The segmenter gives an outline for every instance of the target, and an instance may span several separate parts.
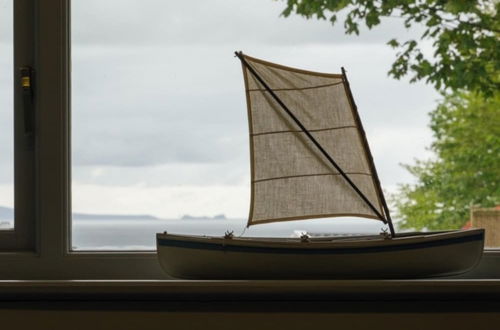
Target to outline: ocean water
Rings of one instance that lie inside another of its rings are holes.
[[[241,235],[246,225],[246,220],[240,219],[212,220],[213,219],[192,220],[108,220],[93,220],[73,220],[72,244],[73,250],[156,250],[155,234],[166,231],[173,234],[188,234],[214,236],[223,236],[226,231],[233,231],[235,236]],[[323,219],[308,221],[295,221],[266,224],[252,226],[245,230],[243,237],[288,237],[299,236],[303,232],[307,232],[313,235],[349,235],[378,234],[385,226],[379,221],[360,219],[337,218],[333,219]]]

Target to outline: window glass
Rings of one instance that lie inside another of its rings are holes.
[[[243,79],[239,60],[233,57],[235,49],[274,62],[315,71],[338,72],[343,64],[347,69],[383,186],[393,191],[397,183],[412,180],[398,164],[411,161],[416,155],[424,153],[430,139],[426,114],[433,106],[436,93],[429,86],[408,84],[388,79],[386,73],[393,59],[392,49],[385,46],[387,32],[399,32],[390,24],[375,33],[368,33],[357,39],[343,34],[343,29],[333,29],[328,22],[280,17],[283,3],[268,0],[248,1],[193,1],[73,0],[72,6],[72,247],[78,250],[155,249],[155,232],[221,235],[231,229],[238,236],[245,227],[250,201],[250,179],[248,129]],[[253,226],[246,231],[247,236],[292,236],[304,231],[332,234],[351,233],[379,233],[383,224],[369,219],[353,221],[343,218]],[[393,97],[387,98],[380,91],[392,90]],[[376,85],[363,77],[379,77]],[[402,107],[406,112],[405,116],[395,116]]]
[[[14,190],[13,186],[14,176],[14,153],[13,149],[14,145],[13,120],[13,20],[13,0],[0,0],[0,230],[9,230],[14,228]]]

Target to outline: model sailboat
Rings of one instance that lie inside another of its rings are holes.
[[[326,74],[295,69],[256,59],[236,52],[243,65],[250,133],[251,167],[251,199],[250,214],[247,226],[272,222],[345,216],[353,216],[378,220],[388,225],[390,232],[375,236],[326,237],[312,238],[305,235],[300,238],[237,238],[230,234],[220,237],[175,235],[167,233],[157,234],[157,249],[160,263],[165,271],[174,277],[203,279],[306,278],[410,278],[453,275],[468,271],[478,263],[483,251],[484,233],[483,229],[425,233],[395,233],[361,122],[343,69],[341,74]]]

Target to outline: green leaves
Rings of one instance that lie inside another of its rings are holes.
[[[431,128],[434,134],[434,141],[430,147],[437,158],[429,161],[417,161],[415,165],[405,167],[418,179],[416,185],[402,185],[398,194],[391,198],[398,211],[397,217],[402,219],[401,226],[406,228],[451,229],[461,228],[469,218],[470,206],[492,207],[500,203],[500,186],[497,181],[500,176],[500,128],[499,122],[500,93],[488,99],[478,94],[458,92],[446,96],[442,102],[431,114]]]
[[[499,122],[500,96],[500,1],[489,0],[288,0],[283,15],[287,17],[293,13],[309,18],[329,19],[335,25],[339,12],[346,11],[344,27],[346,34],[360,34],[360,25],[364,25],[370,29],[380,24],[382,18],[391,18],[396,14],[407,29],[416,26],[424,28],[420,38],[401,41],[392,38],[386,43],[396,50],[396,57],[388,74],[397,79],[410,75],[410,82],[424,81],[445,92],[443,101],[431,114],[431,127],[434,133],[434,141],[431,147],[437,157],[432,161],[417,161],[415,165],[405,167],[418,179],[416,185],[401,185],[399,194],[393,200],[403,227],[419,229],[449,229],[461,227],[467,220],[470,206],[475,205],[486,207],[500,204],[500,186],[497,182],[500,177],[500,126]],[[429,55],[421,51],[421,43],[429,41],[433,44],[433,53]]]
[[[404,26],[408,28],[418,25],[424,28],[419,40],[408,40],[402,43],[392,39],[387,44],[397,50],[396,58],[388,74],[397,79],[411,74],[410,82],[414,82],[422,80],[433,85],[437,90],[460,90],[479,91],[490,98],[500,88],[500,44],[499,40],[500,26],[500,2],[479,0],[429,0],[425,1],[415,0],[288,0],[287,5],[282,14],[287,17],[293,13],[309,18],[329,19],[332,24],[337,23],[338,13],[344,10],[347,14],[344,23],[345,33],[358,35],[363,24],[370,29],[380,24],[382,18],[396,15],[403,19]],[[426,40],[433,40],[434,54],[426,56],[420,48],[420,43]]]
[[[388,43],[387,41],[387,45],[391,46],[392,48],[396,48],[400,46],[399,42],[395,39],[391,39]]]

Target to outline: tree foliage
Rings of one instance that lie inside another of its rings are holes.
[[[417,161],[415,165],[405,167],[419,180],[415,185],[402,185],[399,194],[392,199],[398,211],[397,217],[403,220],[399,226],[408,228],[449,229],[460,228],[468,219],[471,206],[491,207],[500,203],[500,186],[498,180],[500,176],[500,130],[499,119],[500,93],[488,99],[473,93],[456,93],[445,95],[443,102],[431,113],[431,127],[434,137],[431,149],[436,156],[433,160]]]
[[[411,73],[411,82],[423,80],[434,85],[437,90],[448,88],[455,90],[481,91],[485,96],[491,96],[499,89],[500,67],[500,45],[499,41],[500,23],[500,1],[489,0],[287,0],[287,5],[282,14],[287,17],[293,13],[309,18],[328,19],[335,24],[341,11],[347,12],[344,23],[345,33],[350,34],[359,34],[361,24],[371,28],[380,24],[383,18],[401,18],[407,28],[417,25],[423,26],[423,32],[418,40],[411,39],[402,41],[394,39],[388,40],[388,45],[398,50],[389,75],[398,79]],[[425,40],[432,40],[434,53],[431,57],[423,54],[422,45]]]

